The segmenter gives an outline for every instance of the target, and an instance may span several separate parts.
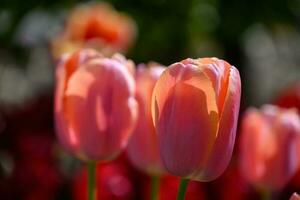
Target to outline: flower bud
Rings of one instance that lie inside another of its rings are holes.
[[[210,181],[218,177],[225,169],[230,161],[234,144],[240,103],[241,87],[240,78],[238,70],[226,62],[216,58],[205,58],[201,59],[187,59],[169,66],[160,77],[155,86],[152,98],[152,114],[158,136],[160,151],[165,168],[172,174],[185,178],[201,181]]]

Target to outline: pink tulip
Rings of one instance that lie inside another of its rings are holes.
[[[271,190],[278,190],[284,187],[287,183],[296,173],[300,163],[300,119],[295,109],[285,109],[270,105],[266,105],[259,110],[252,108],[248,110],[243,118],[242,124],[240,148],[240,162],[241,172],[248,181],[253,184]]]
[[[157,132],[159,141],[160,151],[165,168],[172,174],[186,178],[201,181],[210,181],[220,176],[227,166],[231,158],[234,144],[239,110],[241,90],[241,86],[239,73],[237,69],[226,62],[216,58],[205,58],[201,59],[187,59],[177,63],[173,64],[167,68],[157,82],[155,86],[152,98],[152,114]]]
[[[125,59],[120,59],[120,55],[115,58],[104,58],[93,50],[82,50],[65,57],[58,66],[56,72],[56,79],[57,83],[55,97],[55,115],[57,135],[64,148],[76,156],[84,160],[108,160],[117,156],[126,145],[136,122],[137,104],[134,97],[135,91],[135,86],[133,77],[128,69],[129,63],[125,63]]]
[[[127,148],[127,152],[130,159],[134,166],[143,171],[152,175],[157,175],[162,173],[163,169],[159,153],[158,146],[158,142],[157,137],[153,123],[151,115],[151,98],[153,89],[156,82],[161,74],[165,68],[157,64],[153,64],[148,67],[140,65],[136,73],[136,84],[137,88],[136,97],[139,107],[138,118],[137,124],[129,143]]]

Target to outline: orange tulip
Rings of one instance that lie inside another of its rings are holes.
[[[276,107],[277,106],[266,105],[260,110],[252,108],[248,110],[243,118],[242,125],[240,147],[240,165],[241,171],[245,178],[251,183],[260,187],[271,190],[277,190],[283,188],[294,175],[299,167],[300,159],[300,119],[295,109],[287,109]]]
[[[127,152],[130,159],[134,166],[143,171],[152,175],[157,175],[162,173],[163,169],[158,149],[158,143],[156,134],[151,115],[151,98],[153,89],[156,82],[161,74],[165,68],[162,66],[153,63],[152,65],[151,63],[147,69],[146,66],[140,65],[136,73],[136,84],[137,88],[136,97],[139,107],[138,118],[137,125],[134,131],[129,143],[127,147]]]
[[[121,52],[125,53],[132,44],[135,38],[136,32],[136,27],[134,21],[127,16],[116,11],[107,3],[94,3],[82,5],[73,10],[67,20],[64,31],[53,40],[52,45],[53,54],[54,58],[59,58],[64,53],[70,53],[83,47],[94,48],[98,50],[104,55],[109,56],[116,52]]]
[[[216,58],[204,58],[202,59],[187,59],[177,63],[173,64],[167,68],[157,82],[155,86],[152,98],[152,114],[158,136],[160,151],[165,168],[172,174],[186,178],[201,181],[210,181],[218,177],[225,169],[230,161],[234,144],[239,110],[241,90],[241,86],[239,73],[237,69],[226,62]]]
[[[293,193],[291,197],[290,196],[290,200],[300,200],[300,196],[296,193]]]
[[[55,116],[57,132],[58,137],[65,149],[83,160],[108,160],[113,158],[118,155],[127,143],[135,124],[137,111],[137,104],[134,97],[135,91],[135,87],[134,80],[126,65],[130,66],[130,62],[128,63],[121,59],[119,55],[110,59],[102,56],[92,50],[81,50],[65,57],[62,62],[58,65],[56,72],[56,79],[57,83],[55,97]]]

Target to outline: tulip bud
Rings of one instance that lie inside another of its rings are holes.
[[[151,102],[152,92],[155,84],[161,74],[165,68],[157,64],[151,64],[148,69],[144,65],[139,65],[135,76],[137,89],[136,93],[136,97],[139,107],[137,124],[127,147],[127,152],[131,162],[139,169],[143,171],[152,175],[157,175],[162,173],[163,169],[159,153],[158,146],[158,142],[157,137],[153,123],[151,115]]]
[[[136,26],[134,22],[131,18],[124,14],[117,12],[110,4],[101,2],[102,3],[93,3],[81,5],[72,10],[66,21],[65,27],[62,33],[57,36],[52,42],[52,52],[54,58],[58,58],[64,53],[71,53],[81,48],[91,48],[99,50],[103,55],[109,56],[117,52],[125,53],[132,44],[135,38],[136,32]]]
[[[82,50],[65,57],[56,69],[56,79],[57,83],[55,97],[55,116],[57,135],[63,146],[67,150],[79,158],[86,160],[108,160],[117,156],[126,145],[136,122],[137,104],[134,97],[135,91],[134,80],[125,63],[120,61],[120,59],[114,59],[104,58],[92,50]]]
[[[278,190],[284,187],[287,183],[295,174],[299,167],[300,159],[300,119],[295,109],[285,109],[270,105],[266,105],[259,110],[252,108],[247,111],[243,118],[241,131],[240,152],[240,165],[241,171],[245,178],[252,184],[271,190]]]
[[[171,174],[194,180],[203,181],[210,181],[218,177],[225,169],[230,161],[234,144],[239,110],[241,90],[241,86],[239,73],[237,69],[226,62],[215,58],[204,58],[202,59],[187,59],[169,66],[160,77],[155,86],[152,98],[152,114],[158,136],[160,152],[164,166]]]

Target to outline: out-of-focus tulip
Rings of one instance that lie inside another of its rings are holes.
[[[152,92],[155,84],[161,74],[165,68],[162,66],[153,63],[147,68],[143,65],[139,65],[135,75],[137,89],[136,93],[136,97],[139,107],[137,124],[132,136],[127,147],[127,152],[130,159],[134,166],[143,171],[149,174],[153,175],[157,175],[163,173],[163,169],[159,153],[157,136],[156,134],[151,115],[151,102]]]
[[[120,55],[111,59],[102,57],[93,50],[81,50],[65,57],[62,62],[58,65],[56,72],[56,82],[57,80],[55,99],[55,115],[57,135],[64,148],[76,156],[84,160],[108,160],[117,156],[126,145],[133,129],[135,125],[137,110],[137,104],[134,96],[135,92],[135,86],[133,77],[126,65],[128,64],[125,59],[121,59]]]
[[[299,113],[300,113],[300,82],[295,84],[290,87],[289,87],[285,90],[282,91],[277,97],[274,102],[277,105],[281,107],[289,108],[293,108],[293,107],[297,108]]]
[[[276,97],[274,101],[273,100],[274,104],[275,104],[281,107],[288,108],[295,108],[298,110],[298,114],[300,114],[300,82],[296,82],[286,88],[283,89]],[[300,170],[299,168],[297,174],[293,177],[289,185],[299,187],[300,185]]]
[[[216,58],[204,58],[202,59],[187,59],[177,63],[173,64],[167,68],[157,82],[155,86],[152,98],[152,114],[157,132],[159,141],[160,151],[165,168],[172,174],[186,178],[201,181],[210,181],[218,177],[225,169],[230,161],[235,140],[240,101],[241,89],[240,77],[237,69],[226,62]]]
[[[295,175],[295,173],[299,167],[300,161],[300,119],[295,109],[285,109],[270,105],[266,105],[260,110],[252,108],[248,110],[243,118],[242,125],[242,129],[240,145],[240,163],[241,171],[245,178],[252,184],[271,190],[278,190],[285,186],[288,181]]]
[[[107,3],[100,2],[102,3],[94,3],[81,5],[73,10],[67,20],[64,31],[53,40],[52,45],[52,50],[54,58],[59,58],[64,53],[70,53],[81,48],[94,48],[98,50],[104,55],[109,56],[117,52],[125,53],[132,44],[135,38],[136,32],[136,27],[134,21],[126,15],[116,11]]]
[[[166,175],[161,178],[159,188],[158,200],[172,200],[176,199],[176,196],[178,191],[179,183],[179,179],[176,177],[168,175]],[[200,182],[191,181],[187,188],[185,200],[204,200],[205,198],[205,194],[202,186]],[[148,183],[144,185],[143,192],[143,199],[146,200],[150,200],[150,182],[146,182]]]
[[[296,193],[293,193],[291,197],[290,196],[290,200],[300,200],[300,196]]]
[[[96,168],[97,174],[96,178],[97,188],[97,199],[102,200],[132,200],[134,195],[134,188],[132,182],[130,178],[129,173],[124,165],[113,162],[115,163],[102,164],[98,164]],[[72,186],[72,190],[73,196],[75,200],[87,200],[87,190],[86,186],[87,182],[87,174],[86,169],[81,169],[76,175],[73,182]]]

